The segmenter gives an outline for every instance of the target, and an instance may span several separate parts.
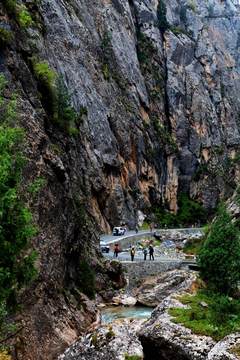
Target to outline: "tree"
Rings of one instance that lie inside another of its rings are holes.
[[[36,228],[33,226],[31,212],[25,205],[21,193],[22,172],[25,162],[23,154],[24,131],[16,125],[16,97],[6,101],[3,95],[6,84],[5,78],[0,73],[0,309],[2,304],[6,304],[6,311],[14,309],[16,295],[19,290],[30,281],[35,274],[34,261],[36,257],[36,253],[29,249],[29,239],[36,234]],[[15,123],[15,127],[11,126]]]
[[[218,214],[212,225],[208,236],[198,256],[198,263],[200,267],[200,276],[207,284],[208,288],[217,292],[228,295],[233,294],[237,287],[237,285],[240,280],[240,232],[237,226],[232,220],[230,214],[226,211],[226,206],[222,205],[218,210]]]

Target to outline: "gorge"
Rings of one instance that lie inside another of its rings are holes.
[[[13,358],[21,360],[54,360],[96,321],[96,297],[106,302],[126,285],[121,263],[104,260],[99,248],[99,235],[111,233],[113,226],[125,224],[132,230],[136,227],[139,212],[155,222],[155,216],[178,216],[182,209],[190,204],[192,210],[177,221],[179,226],[186,220],[187,227],[213,219],[219,201],[230,201],[238,186],[240,164],[240,6],[237,0],[56,0],[2,0],[0,4],[0,71],[4,84],[0,86],[0,113],[1,121],[24,130],[24,143],[21,150],[26,160],[23,167],[21,180],[17,186],[20,196],[30,211],[37,230],[31,238],[30,247],[36,251],[35,266],[38,272],[33,281],[18,291],[18,301],[21,305],[14,317],[21,330],[10,342]],[[16,104],[17,121],[6,107],[13,100]],[[95,280],[94,294],[91,286]],[[0,238],[2,249],[5,242]],[[31,251],[26,249],[23,257]]]

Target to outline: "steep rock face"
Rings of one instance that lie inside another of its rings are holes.
[[[0,71],[6,75],[11,88],[18,91],[21,123],[26,129],[27,137],[26,154],[30,161],[25,171],[23,191],[34,178],[42,177],[47,181],[38,195],[28,201],[39,229],[39,234],[34,240],[34,247],[39,251],[39,278],[33,286],[34,300],[29,298],[27,310],[31,316],[31,323],[41,312],[51,319],[49,327],[41,334],[41,320],[29,326],[36,332],[27,351],[29,358],[51,358],[51,341],[56,321],[57,334],[62,332],[64,322],[67,317],[67,328],[77,329],[76,333],[64,346],[81,332],[84,327],[78,317],[71,321],[69,298],[63,294],[58,295],[59,290],[65,287],[76,288],[81,274],[79,259],[88,256],[100,275],[98,279],[99,292],[105,286],[108,276],[112,277],[114,287],[121,280],[117,269],[106,269],[98,259],[97,242],[97,230],[109,231],[110,227],[122,221],[134,225],[138,209],[145,209],[153,203],[163,203],[173,211],[177,209],[177,195],[180,190],[189,191],[191,195],[202,200],[208,208],[214,207],[219,196],[230,193],[238,174],[235,170],[239,143],[239,32],[239,8],[231,1],[191,2],[171,0],[167,4],[167,25],[164,31],[159,23],[164,14],[159,11],[161,3],[157,1],[120,0],[42,0],[37,3],[33,1],[23,1],[29,8],[35,20],[35,25],[21,30],[15,19],[8,15],[1,2],[0,9],[1,26],[14,31],[15,39],[0,52]],[[64,80],[76,111],[82,112],[79,135],[70,136],[52,121],[32,65],[32,57],[47,61]],[[65,306],[67,315],[61,320],[56,310]],[[57,344],[52,353],[59,352]]]
[[[145,209],[153,203],[163,203],[174,212],[177,208],[177,194],[181,191],[189,192],[191,196],[201,200],[210,209],[214,207],[219,197],[230,193],[237,176],[235,170],[238,156],[239,136],[239,50],[239,8],[232,1],[192,2],[174,0],[166,4],[166,20],[161,1],[95,1],[89,2],[72,0],[71,2],[42,0],[37,10],[41,17],[41,29],[27,30],[28,41],[19,33],[17,40],[18,58],[3,62],[20,82],[34,109],[41,107],[29,69],[29,57],[35,55],[46,60],[64,79],[76,110],[88,109],[81,125],[80,134],[76,139],[63,140],[65,147],[60,157],[71,184],[74,180],[77,188],[81,185],[89,203],[89,208],[102,230],[109,230],[111,226],[124,221],[134,226],[138,209]],[[59,142],[61,135],[47,122],[47,129],[50,140]],[[6,51],[6,58],[11,59],[15,52]],[[54,161],[54,156],[49,154],[49,161]],[[164,30],[161,24],[165,18],[166,23]]]

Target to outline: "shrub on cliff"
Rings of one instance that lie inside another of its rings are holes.
[[[22,175],[25,159],[23,155],[24,135],[24,130],[16,126],[17,119],[16,104],[16,99],[14,96],[10,99],[4,99],[4,91],[7,84],[4,76],[0,74],[0,255],[0,340],[11,330],[4,322],[8,312],[15,309],[16,301],[16,296],[19,290],[28,284],[36,274],[34,264],[36,257],[36,253],[29,248],[29,239],[36,234],[36,228],[33,226],[31,213],[25,204],[21,191]]]
[[[95,274],[93,270],[90,266],[86,261],[82,260],[79,264],[79,270],[78,287],[81,292],[85,294],[91,299],[93,299],[95,296],[96,289],[95,280]]]
[[[218,214],[212,225],[208,236],[199,253],[198,259],[198,263],[200,267],[200,274],[202,279],[206,282],[208,287],[213,290],[220,293],[230,295],[235,291],[240,280],[240,232],[237,226],[233,222],[230,215],[227,211],[225,206],[221,206],[219,209]]]

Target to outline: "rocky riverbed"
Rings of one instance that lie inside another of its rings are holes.
[[[225,337],[222,341],[216,342],[211,337],[207,336],[196,335],[189,329],[181,325],[174,323],[172,318],[168,313],[168,309],[174,307],[182,307],[187,306],[182,304],[176,299],[177,295],[185,293],[193,290],[195,285],[196,273],[182,270],[173,270],[154,277],[147,278],[139,288],[133,290],[131,294],[123,293],[113,298],[114,309],[107,307],[102,310],[103,320],[95,329],[83,336],[60,356],[57,360],[122,360],[131,359],[161,360],[237,360],[240,346],[240,334],[235,334]],[[142,315],[144,312],[144,308],[133,306],[135,304],[142,304],[156,308],[152,312],[152,309],[143,316],[135,316],[138,311]]]

